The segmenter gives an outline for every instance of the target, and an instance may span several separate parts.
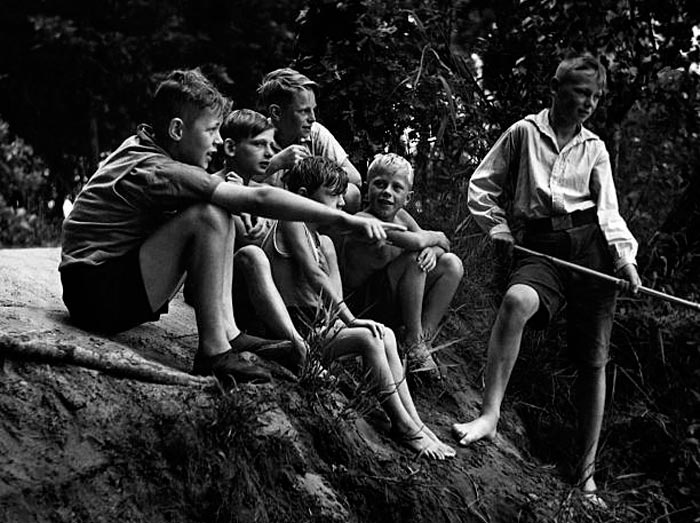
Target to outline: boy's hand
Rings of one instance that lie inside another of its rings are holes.
[[[239,185],[245,185],[242,177],[236,173],[231,171],[231,172],[226,173],[225,177],[225,181]]]
[[[379,323],[372,320],[355,318],[354,320],[349,323],[348,327],[354,327],[365,328],[369,329],[374,337],[381,339],[384,337],[385,326]]]
[[[427,247],[418,254],[417,258],[417,262],[421,270],[426,273],[432,271],[436,267],[437,263],[437,255],[435,251],[432,247]]]
[[[270,173],[283,169],[291,169],[296,163],[310,155],[308,149],[302,145],[293,144],[287,147],[272,157],[267,171]]]
[[[624,280],[622,288],[625,290],[630,291],[636,295],[641,285],[641,280],[638,274],[637,267],[632,263],[628,263],[619,269],[618,272]]]
[[[248,239],[254,240],[261,239],[267,231],[268,220],[267,219],[251,215],[247,213],[241,213],[241,217],[245,230],[245,234]]]
[[[433,241],[437,246],[442,248],[445,252],[449,252],[451,248],[450,242],[446,235],[441,231],[432,231],[432,237]]]
[[[506,259],[512,258],[515,242],[513,235],[509,232],[500,232],[492,235],[491,239],[494,243],[495,252],[497,256]]]

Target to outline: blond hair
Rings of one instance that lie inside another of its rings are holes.
[[[571,80],[576,72],[589,71],[593,73],[601,90],[605,90],[607,81],[606,70],[599,60],[589,53],[572,56],[561,61],[556,70],[554,77],[561,83],[565,83]]]
[[[291,103],[295,94],[300,91],[307,90],[315,91],[318,87],[318,84],[296,70],[289,68],[281,68],[268,73],[264,78],[257,90],[258,98],[258,103],[261,109],[266,110],[272,104],[276,104],[281,106],[285,106]]]
[[[368,169],[367,178],[369,182],[375,176],[383,173],[400,174],[404,174],[406,177],[411,188],[412,187],[414,178],[414,171],[412,166],[408,160],[398,154],[392,153],[376,154]]]

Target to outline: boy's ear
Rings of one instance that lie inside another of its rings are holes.
[[[281,107],[277,104],[270,104],[268,108],[268,112],[270,116],[270,118],[274,121],[278,121],[281,117]]]
[[[556,93],[561,85],[561,81],[557,78],[553,76],[550,82],[550,88],[552,92],[552,93]]]
[[[168,137],[174,141],[179,141],[182,139],[184,128],[184,123],[182,119],[178,118],[172,118],[169,123],[168,128]]]
[[[226,138],[224,141],[223,146],[223,150],[225,155],[229,157],[234,157],[236,153],[236,147],[237,143],[231,138]]]
[[[297,194],[298,194],[302,196],[308,196],[308,192],[306,187],[300,187]]]
[[[407,192],[405,203],[409,203],[412,199],[415,191],[411,190]]]

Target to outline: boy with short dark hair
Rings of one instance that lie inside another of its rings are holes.
[[[294,346],[292,351],[272,349],[258,351],[258,355],[281,362],[293,370],[299,369],[306,357],[307,345],[295,327],[273,280],[269,260],[260,247],[274,220],[252,215],[248,213],[233,215],[236,227],[236,242],[234,256],[233,300],[239,325],[245,330],[259,335],[268,333],[274,336],[290,340]],[[266,170],[274,153],[274,126],[264,115],[249,109],[234,110],[226,116],[221,128],[223,143],[220,149],[223,154],[224,166],[216,175],[230,182],[256,186],[266,178]]]
[[[344,197],[346,204],[345,211],[353,213],[359,210],[361,200],[360,189],[362,182],[360,174],[351,162],[348,155],[328,129],[316,121],[316,98],[318,84],[296,70],[289,68],[281,68],[267,74],[258,89],[259,104],[262,111],[267,113],[276,128],[275,139],[280,149],[271,162],[267,173],[271,175],[270,183],[281,186],[283,182],[280,177],[298,161],[308,156],[323,156],[337,163],[346,173],[350,183]]]
[[[360,238],[346,236],[342,244],[340,255],[341,272],[348,303],[353,311],[389,324],[393,327],[404,326],[409,370],[415,372],[435,370],[436,365],[430,353],[430,342],[447,311],[463,275],[463,265],[459,257],[450,252],[450,243],[444,233],[422,229],[405,208],[412,195],[414,173],[410,162],[398,155],[391,153],[377,155],[368,169],[368,205],[358,216],[372,217],[406,227],[406,231],[387,233],[387,241],[369,243]]]
[[[330,238],[319,234],[317,224],[298,221],[280,221],[275,224],[263,243],[263,248],[270,259],[274,277],[281,294],[300,330],[307,328],[307,321],[314,318],[318,309],[336,311],[339,319],[329,328],[323,358],[328,361],[350,355],[360,355],[378,391],[381,404],[392,422],[392,435],[401,443],[418,453],[432,459],[442,459],[455,456],[455,450],[443,443],[423,423],[418,415],[405,379],[393,331],[376,322],[355,317],[343,302],[342,288],[334,246]],[[345,172],[330,160],[320,157],[310,157],[300,161],[289,170],[287,183],[289,190],[334,209],[342,208],[347,179]]]
[[[559,65],[551,82],[552,100],[550,108],[524,118],[509,128],[499,139],[472,176],[469,187],[468,207],[477,222],[490,236],[497,251],[512,252],[514,243],[603,272],[617,271],[635,292],[640,283],[635,264],[637,244],[619,213],[609,156],[602,140],[582,126],[597,107],[606,85],[606,73],[599,61],[589,54],[565,59]],[[603,419],[605,392],[605,370],[616,299],[616,289],[612,284],[563,269],[540,257],[516,253],[508,287],[493,327],[489,344],[484,399],[480,417],[470,422],[452,426],[461,445],[495,437],[505,390],[519,352],[522,333],[526,324],[542,328],[566,305],[569,348],[580,367],[577,381],[581,454],[578,479],[586,499],[600,505],[605,504],[595,493],[595,458]],[[512,204],[512,213],[506,213],[506,203]]]
[[[63,226],[61,272],[65,303],[74,321],[85,328],[116,332],[157,319],[180,286],[186,271],[195,284],[193,299],[200,342],[193,370],[196,374],[234,375],[238,380],[269,379],[269,375],[238,353],[272,342],[242,334],[235,322],[231,294],[222,290],[231,287],[235,230],[230,216],[232,212],[247,212],[287,219],[317,221],[365,231],[371,237],[384,238],[385,234],[381,224],[333,210],[283,190],[271,187],[251,188],[225,183],[205,170],[222,141],[219,129],[230,104],[198,70],[172,71],[159,86],[154,96],[154,128],[144,125],[105,160],[82,190]]]

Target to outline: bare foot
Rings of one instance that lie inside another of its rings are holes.
[[[581,494],[581,500],[583,504],[589,508],[601,510],[608,510],[608,505],[602,497],[598,494],[597,490],[588,491],[584,489]]]
[[[460,446],[467,446],[476,441],[483,439],[491,441],[495,438],[498,419],[485,416],[481,416],[470,422],[460,424],[458,423],[453,424],[452,428],[453,436],[457,439]]]
[[[440,445],[446,458],[451,458],[456,456],[456,450],[452,447],[448,445],[441,441],[431,429],[427,426],[423,424],[423,431],[434,441]]]
[[[445,456],[440,443],[433,440],[422,428],[419,432],[402,433],[393,429],[392,433],[393,437],[401,444],[417,453],[418,457],[425,457],[429,459],[444,460]]]

